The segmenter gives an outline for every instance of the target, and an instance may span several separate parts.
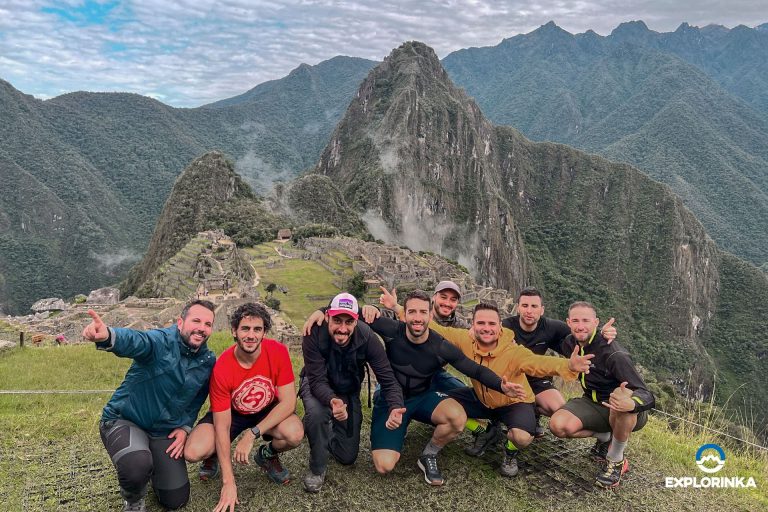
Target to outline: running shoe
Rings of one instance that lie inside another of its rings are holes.
[[[440,486],[444,484],[445,480],[438,468],[437,463],[437,455],[421,455],[418,460],[417,464],[424,474],[425,481],[429,484],[435,486]]]
[[[320,491],[324,483],[326,472],[325,470],[320,474],[314,474],[310,469],[304,476],[303,480],[303,484],[305,491],[312,493],[316,493]]]
[[[514,450],[512,451],[505,449],[504,454],[503,460],[501,466],[499,470],[500,474],[506,477],[513,477],[517,475],[519,470],[517,458],[518,450]]]
[[[277,454],[271,457],[267,457],[264,453],[266,451],[267,445],[261,445],[254,455],[254,462],[266,472],[269,479],[278,484],[288,484],[290,481],[290,473],[282,465]]]
[[[621,476],[629,470],[629,465],[628,461],[625,457],[622,461],[614,462],[606,459],[604,472],[600,474],[596,477],[596,484],[601,487],[606,488],[611,488],[616,487],[620,484]]]
[[[210,457],[204,460],[201,464],[199,471],[199,478],[204,481],[212,479],[218,476],[219,472],[219,466],[218,459],[216,453]]]
[[[123,512],[145,512],[147,511],[144,498],[142,498],[137,501],[131,503],[127,501],[124,502]]]
[[[475,438],[472,445],[464,448],[465,454],[475,457],[479,457],[483,455],[488,448],[498,441],[500,433],[500,429],[497,423],[491,422],[488,426],[486,430],[478,434],[474,434]]]

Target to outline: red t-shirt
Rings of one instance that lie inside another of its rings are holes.
[[[235,345],[225,350],[215,363],[210,383],[210,402],[212,412],[222,412],[231,408],[241,414],[255,414],[270,405],[277,397],[276,388],[294,382],[294,375],[287,347],[275,340],[264,338],[261,345],[261,354],[250,369],[243,368],[234,356]]]

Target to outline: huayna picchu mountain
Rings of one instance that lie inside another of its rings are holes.
[[[140,290],[162,264],[178,253],[199,232],[214,228],[221,228],[229,235],[234,235],[235,240],[247,236],[249,244],[273,239],[278,229],[288,224],[287,220],[275,215],[266,208],[250,188],[234,170],[233,165],[219,152],[210,152],[192,162],[177,179],[159,217],[147,251],[142,260],[130,270],[127,278],[120,286],[122,294],[126,296]]]
[[[362,214],[374,236],[388,236],[390,241],[435,250],[449,257],[466,256],[482,282],[514,290],[531,283],[543,288],[549,314],[564,318],[567,305],[574,300],[591,300],[604,318],[618,317],[621,337],[640,363],[661,377],[692,378],[706,393],[711,391],[714,372],[719,373],[718,392],[736,390],[736,380],[756,386],[768,366],[768,340],[761,324],[763,305],[749,311],[733,312],[730,300],[739,295],[768,298],[768,278],[754,267],[718,249],[701,224],[670,189],[627,164],[620,164],[558,144],[530,142],[513,128],[492,126],[474,102],[452,84],[433,51],[422,43],[410,42],[393,51],[364,81],[327,145],[315,170],[337,182],[349,204]],[[753,394],[753,407],[768,418],[768,401]],[[739,318],[739,327],[724,335],[731,318]]]

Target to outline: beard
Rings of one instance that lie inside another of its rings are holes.
[[[204,344],[208,341],[209,337],[204,331],[200,330],[193,330],[189,331],[180,333],[183,342],[189,347],[195,349],[199,348],[203,344]],[[198,343],[192,343],[192,336],[197,336],[203,339]]]
[[[261,339],[250,342],[243,341],[236,338],[235,337],[235,341],[238,347],[243,353],[248,354],[252,354],[258,351],[260,347],[262,341]],[[246,347],[246,342],[253,347]]]
[[[427,328],[426,324],[413,325],[410,323],[405,323],[408,331],[412,337],[417,338],[421,336],[426,332]],[[417,333],[417,329],[421,329],[421,331]]]

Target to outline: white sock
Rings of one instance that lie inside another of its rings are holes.
[[[624,460],[624,450],[627,444],[627,441],[622,442],[615,439],[613,439],[609,447],[606,459],[612,462],[618,462]]]

